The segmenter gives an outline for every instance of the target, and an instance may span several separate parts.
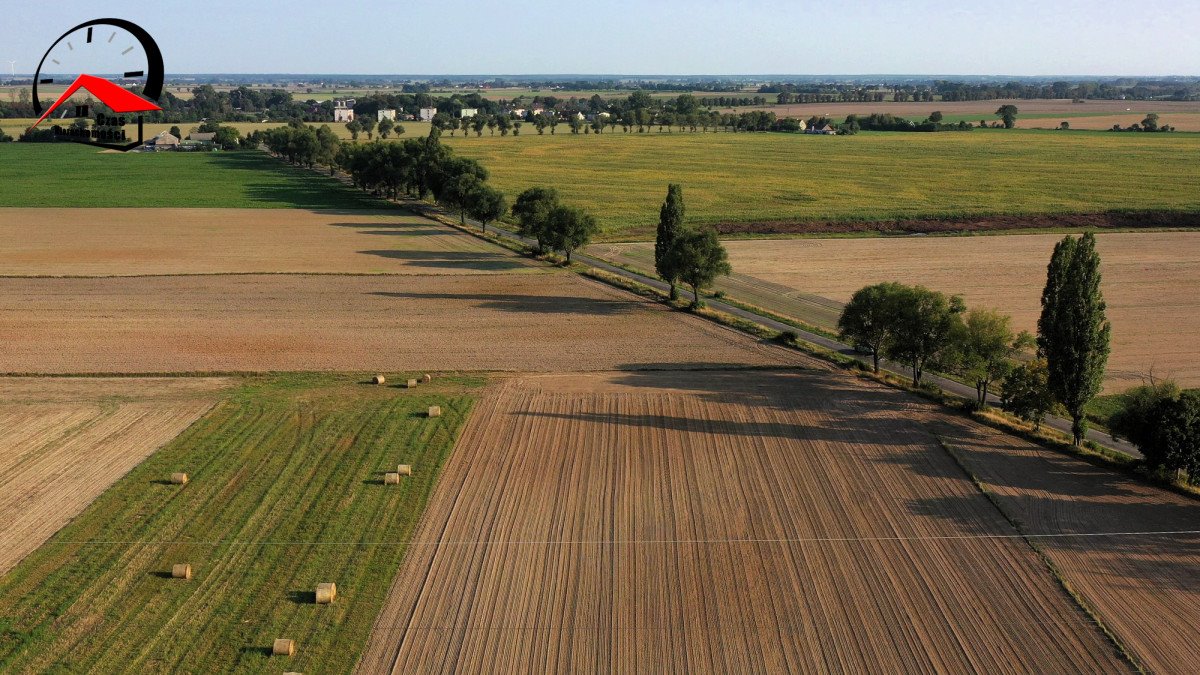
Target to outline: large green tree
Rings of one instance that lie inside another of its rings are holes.
[[[1010,129],[1014,128],[1019,111],[1016,105],[1007,104],[999,107],[995,114],[996,116],[1000,117],[1006,129]]]
[[[1087,232],[1078,240],[1068,236],[1055,247],[1047,273],[1047,280],[1042,299],[1042,313],[1038,323],[1038,345],[1040,353],[1047,361],[1050,389],[1056,400],[1062,404],[1072,419],[1072,439],[1076,446],[1083,442],[1087,429],[1085,406],[1100,392],[1110,348],[1111,327],[1106,317],[1106,306],[1100,289],[1101,277],[1099,256],[1095,250],[1095,236]]]
[[[518,232],[522,236],[534,238],[537,242],[538,252],[545,250],[548,243],[548,231],[550,214],[559,204],[558,194],[553,188],[541,187],[531,187],[519,194],[511,209],[514,216],[517,220]]]
[[[669,269],[665,264],[670,250],[683,229],[683,225],[685,210],[681,186],[677,184],[669,184],[666,198],[660,209],[660,219],[657,230],[655,245],[655,264],[656,270],[660,277],[670,285],[670,299],[675,301],[678,297],[677,285],[678,277],[674,270]]]
[[[471,217],[479,221],[485,233],[487,224],[498,219],[506,212],[507,204],[503,193],[487,185],[481,184],[469,195],[468,211]]]
[[[1015,333],[1011,326],[1011,318],[994,310],[984,309],[973,309],[964,314],[962,330],[958,339],[959,353],[957,359],[958,372],[975,385],[977,392],[977,406],[986,407],[989,390],[992,383],[1005,377],[1013,366],[1013,360],[1021,351],[1034,345],[1034,337],[1026,332]]]
[[[854,346],[869,352],[873,360],[873,370],[877,375],[880,371],[880,359],[896,328],[900,301],[907,288],[895,282],[886,282],[865,287],[856,292],[844,308],[838,322],[839,335]]]
[[[1048,372],[1045,360],[1038,359],[1015,366],[1004,378],[1001,399],[1001,404],[1003,409],[1033,424],[1035,430],[1039,429],[1046,415],[1053,407],[1055,402],[1048,385]]]
[[[598,224],[594,216],[577,207],[558,205],[549,213],[547,233],[550,246],[554,249],[563,251],[569,265],[574,250],[586,245],[599,230]]]
[[[961,329],[961,314],[965,308],[960,297],[951,296],[919,286],[907,287],[898,299],[899,307],[896,318],[896,328],[886,348],[887,356],[911,366],[913,386],[920,386],[926,368],[932,365],[946,365],[949,356],[955,354],[955,339]]]
[[[692,309],[697,309],[703,306],[700,293],[701,289],[712,284],[718,276],[731,274],[732,269],[728,261],[727,253],[713,228],[706,227],[698,229],[685,229],[678,234],[670,247],[664,264],[668,274],[691,286],[693,293]]]

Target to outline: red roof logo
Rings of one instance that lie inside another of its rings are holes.
[[[87,91],[117,114],[140,112],[160,111],[161,109],[157,104],[115,84],[107,80],[93,76],[84,74],[79,76],[57,100],[53,105],[49,107],[31,128],[35,128],[55,110],[59,107],[81,88]]]

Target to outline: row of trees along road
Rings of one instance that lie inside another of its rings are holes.
[[[544,187],[532,187],[522,192],[513,204],[512,213],[516,219],[519,233],[536,240],[538,252],[557,251],[563,252],[569,264],[573,251],[586,245],[598,231],[598,224],[594,216],[579,208],[560,203],[556,189]]]
[[[984,406],[993,383],[1003,382],[1005,407],[1036,424],[1056,405],[1071,417],[1073,442],[1078,446],[1086,435],[1085,407],[1100,391],[1109,350],[1110,328],[1100,287],[1099,257],[1095,250],[1094,236],[1089,233],[1078,239],[1067,237],[1057,244],[1049,264],[1036,342],[1027,332],[1013,332],[1010,317],[988,309],[967,309],[959,296],[950,296],[919,286],[908,286],[892,282],[877,284],[860,289],[846,305],[837,325],[842,338],[872,355],[875,372],[883,356],[910,366],[913,386],[920,386],[925,370],[933,368],[956,374],[975,385],[978,405]],[[1020,354],[1037,344],[1037,360],[1018,364]]]

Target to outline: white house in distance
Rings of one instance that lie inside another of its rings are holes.
[[[385,119],[388,119],[392,121],[396,121],[397,111],[394,109],[381,109],[377,111],[377,121],[381,121]]]
[[[463,119],[474,117],[478,114],[478,109],[472,108],[462,108],[459,117]]]
[[[349,122],[355,120],[354,107],[356,100],[354,99],[334,100],[334,122]]]
[[[426,122],[430,122],[438,112],[436,108],[421,108],[419,112],[419,120]]]

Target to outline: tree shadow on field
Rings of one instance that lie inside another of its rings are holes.
[[[453,301],[465,303],[480,308],[525,314],[552,314],[559,315],[582,314],[598,316],[612,316],[630,313],[640,305],[638,301],[607,300],[583,297],[541,296],[514,294],[428,293],[375,291],[368,294],[383,297],[410,300]]]
[[[386,201],[369,196],[319,173],[293,166],[257,151],[214,152],[204,156],[223,171],[252,173],[240,188],[244,197],[253,201],[275,204],[283,207],[313,209],[368,209],[384,211],[400,209]]]
[[[411,266],[432,268],[487,271],[503,271],[527,268],[525,264],[519,260],[507,255],[488,252],[449,252],[402,250],[364,250],[357,253],[402,261]]]

